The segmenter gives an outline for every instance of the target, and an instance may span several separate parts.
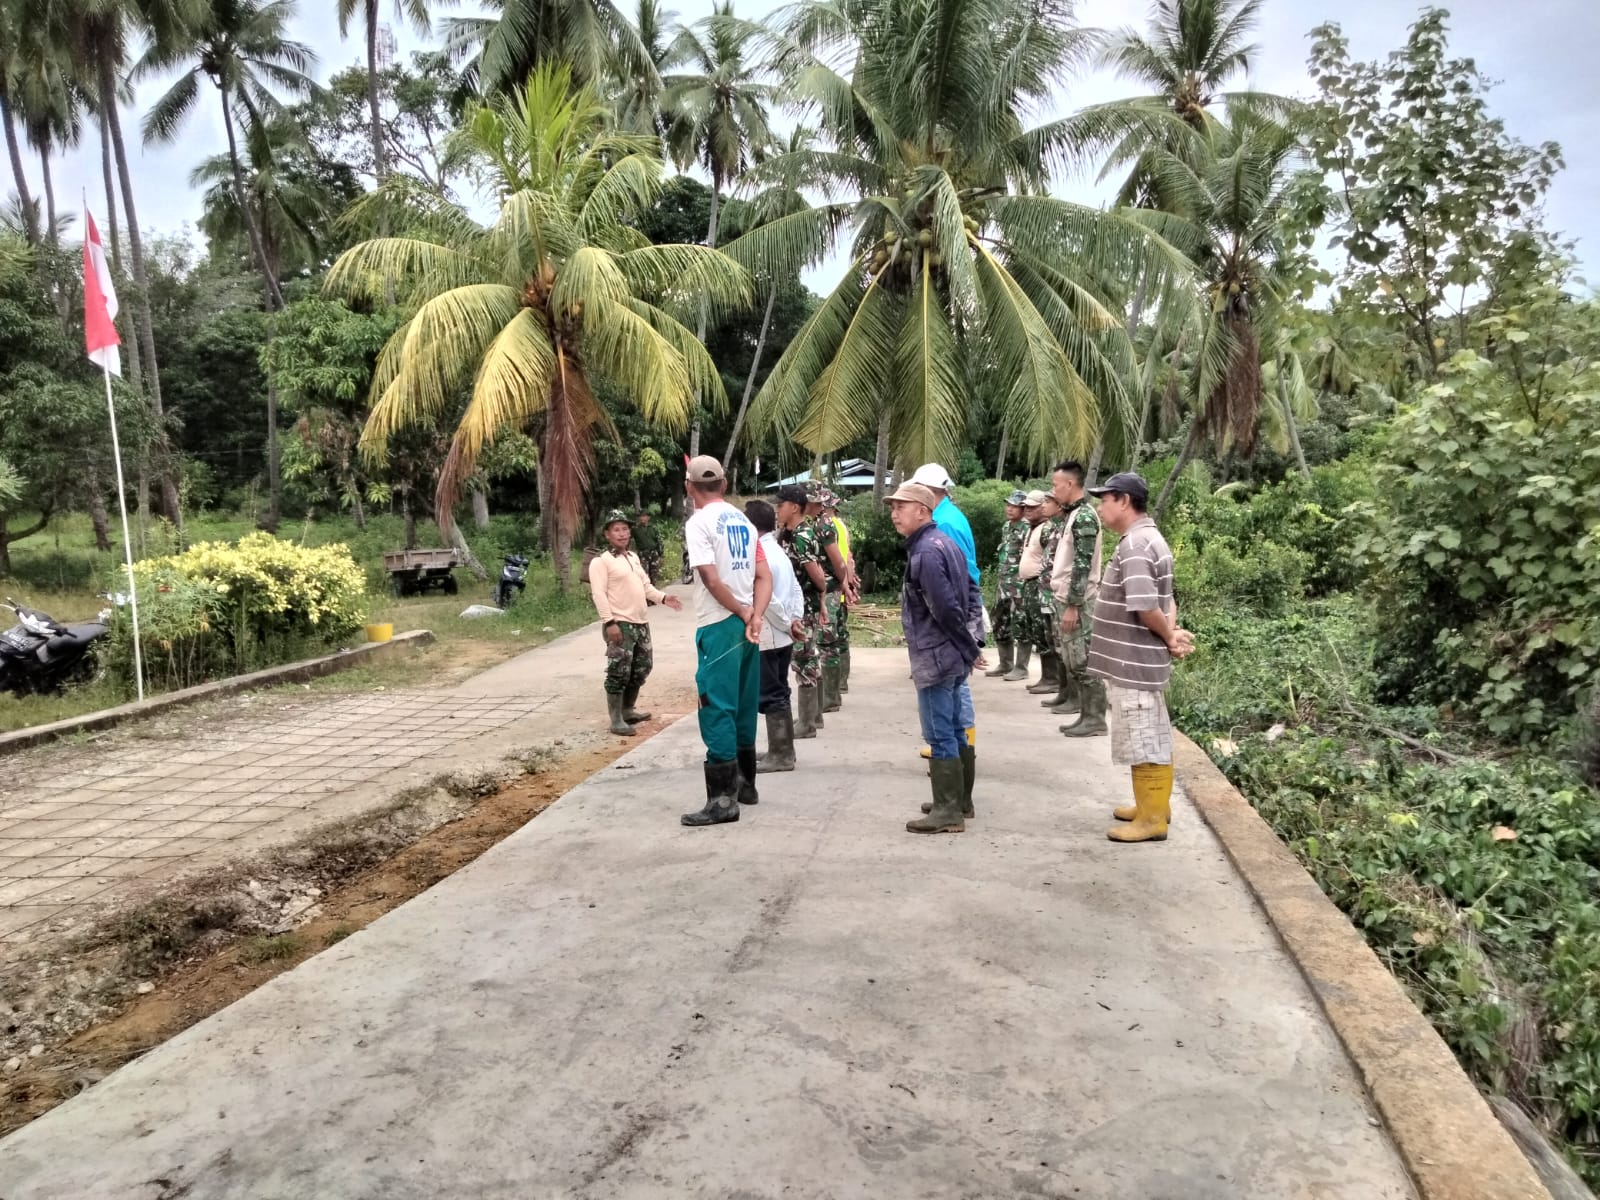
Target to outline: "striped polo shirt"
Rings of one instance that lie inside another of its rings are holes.
[[[1169,684],[1172,656],[1163,641],[1143,625],[1136,613],[1160,609],[1170,617],[1173,611],[1173,558],[1171,550],[1151,518],[1141,517],[1121,538],[1100,583],[1087,666],[1089,672],[1106,680],[1112,686],[1141,690],[1162,690]]]

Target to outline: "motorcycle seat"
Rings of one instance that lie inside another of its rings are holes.
[[[108,627],[99,623],[84,623],[66,626],[63,632],[50,638],[44,649],[46,655],[53,656],[64,651],[85,647],[108,632]]]

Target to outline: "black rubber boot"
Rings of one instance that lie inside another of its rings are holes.
[[[755,805],[759,800],[755,777],[758,771],[756,750],[754,746],[737,748],[737,763],[739,778],[737,793],[738,802],[743,805]]]
[[[1060,730],[1066,737],[1083,737],[1104,735],[1109,732],[1106,722],[1107,698],[1104,683],[1097,679],[1084,689],[1081,699],[1082,706],[1077,722],[1061,725]]]
[[[704,763],[704,772],[707,797],[705,805],[700,811],[681,815],[680,821],[684,826],[697,827],[738,821],[740,808],[737,798],[739,784],[739,767],[737,761],[717,763]]]
[[[964,831],[962,812],[964,782],[963,765],[961,759],[935,759],[930,761],[930,778],[933,797],[929,814],[906,824],[907,831],[915,833],[958,833]]]
[[[822,690],[822,712],[827,713],[839,711],[842,706],[840,687],[842,666],[838,664],[823,666],[821,692]]]
[[[963,791],[962,814],[963,820],[975,819],[975,810],[973,804],[973,789],[975,781],[975,747],[970,744],[964,744],[960,747],[959,758],[963,774]],[[921,811],[926,814],[931,813],[933,806],[932,802],[924,802],[921,806]]]
[[[1027,688],[1028,693],[1042,695],[1047,694],[1054,695],[1059,686],[1060,672],[1060,659],[1053,650],[1043,650],[1040,655],[1041,665],[1041,678]]]
[[[848,647],[841,651],[840,681],[839,688],[841,694],[849,692],[850,663],[850,651]]]
[[[1060,662],[1058,669],[1058,690],[1053,696],[1040,701],[1041,707],[1057,710],[1062,706],[1070,704],[1072,707],[1067,711],[1077,711],[1076,697],[1077,693],[1077,685],[1068,671],[1064,662]]]
[[[766,713],[765,720],[767,735],[767,752],[757,758],[756,773],[786,772],[794,770],[796,765],[794,746],[794,722],[792,712]]]
[[[1032,648],[1030,643],[1018,642],[1015,648],[1015,660],[1011,670],[1002,678],[1008,682],[1025,681],[1028,677],[1029,662]]]
[[[986,677],[1004,677],[1012,670],[1014,661],[1015,642],[1000,642],[998,646],[998,664],[984,673]]]
[[[634,736],[636,732],[632,726],[625,720],[623,713],[623,695],[619,693],[611,693],[606,693],[611,732],[620,736]]]
[[[799,686],[795,692],[796,716],[793,735],[796,739],[816,738],[820,700],[819,688],[812,686]]]
[[[648,712],[639,712],[636,707],[641,687],[635,686],[625,690],[623,694],[623,719],[630,724],[636,724],[649,720],[652,714]]]

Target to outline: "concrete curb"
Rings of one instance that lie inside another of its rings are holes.
[[[399,634],[388,642],[364,644],[325,656],[245,674],[58,721],[0,735],[0,756],[29,748],[73,733],[102,730],[157,715],[173,708],[279,684],[303,682],[390,657],[413,652],[435,641],[432,631],[418,630]]]
[[[1359,1072],[1423,1200],[1550,1200],[1550,1193],[1440,1037],[1394,977],[1268,825],[1192,740],[1177,734],[1174,761],[1180,783],[1263,908]]]

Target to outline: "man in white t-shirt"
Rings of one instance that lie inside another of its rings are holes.
[[[696,509],[684,529],[687,561],[695,574],[694,596],[700,731],[707,750],[704,768],[707,796],[703,810],[681,816],[684,826],[702,826],[738,821],[740,804],[756,804],[756,734],[760,678],[758,650],[765,613],[772,595],[772,578],[754,525],[724,498],[726,483],[723,467],[714,457],[701,455],[686,464],[686,490]]]

